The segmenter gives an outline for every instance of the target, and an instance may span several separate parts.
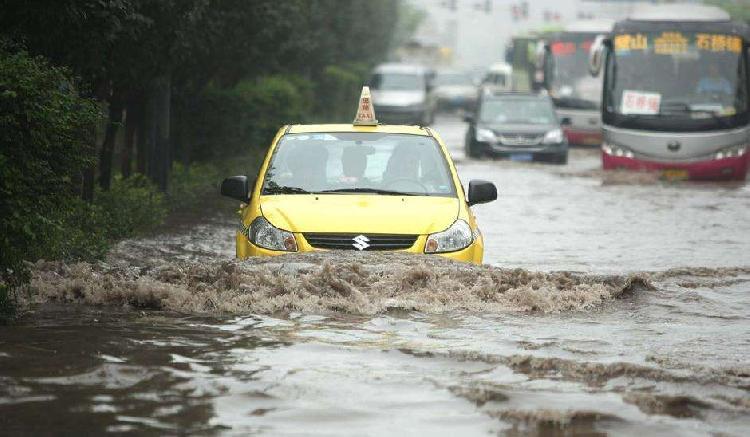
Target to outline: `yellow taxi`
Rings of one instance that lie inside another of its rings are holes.
[[[273,140],[257,177],[236,176],[224,179],[220,194],[243,202],[240,211],[241,225],[236,237],[236,253],[238,258],[324,250],[391,251],[438,255],[462,261],[481,264],[483,256],[483,239],[470,206],[495,200],[498,192],[490,181],[472,180],[465,191],[446,147],[436,133],[428,127],[377,124],[369,90],[364,87],[354,124],[289,125],[281,128]]]

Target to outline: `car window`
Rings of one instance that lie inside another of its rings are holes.
[[[377,73],[372,76],[370,83],[371,88],[379,90],[419,90],[425,87],[424,81],[422,76],[418,74],[400,73]]]
[[[418,195],[443,196],[455,196],[456,192],[446,159],[438,143],[431,137],[404,134],[354,133],[342,133],[286,134],[277,145],[264,179],[263,194],[328,193],[339,191],[382,193],[377,191]]]
[[[473,82],[470,76],[466,74],[456,73],[441,73],[443,74],[438,74],[435,80],[435,86],[473,86]]]
[[[494,85],[503,86],[507,85],[506,80],[507,76],[505,74],[499,73],[489,73],[486,77],[484,81],[486,83]]]
[[[550,102],[539,99],[524,99],[491,99],[483,102],[480,109],[480,121],[486,123],[532,124],[555,124],[557,121],[553,108]]]

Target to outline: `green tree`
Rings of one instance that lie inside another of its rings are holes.
[[[23,261],[46,256],[55,249],[48,244],[65,236],[57,235],[61,221],[55,219],[59,210],[64,209],[69,201],[78,196],[76,180],[82,169],[94,163],[91,137],[99,116],[98,106],[93,100],[79,97],[69,71],[63,68],[52,66],[42,58],[30,56],[23,52],[9,52],[7,48],[0,47],[0,158],[0,209],[3,232],[0,236],[0,279],[14,287],[25,279]]]

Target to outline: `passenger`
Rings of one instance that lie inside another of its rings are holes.
[[[733,88],[731,83],[729,80],[722,76],[718,68],[715,64],[709,64],[708,73],[710,74],[700,80],[697,86],[696,92],[699,93],[716,94],[733,95]]]
[[[363,182],[365,180],[364,175],[367,165],[367,149],[363,147],[348,147],[343,150],[341,158],[343,173],[340,179],[340,182],[353,185]]]

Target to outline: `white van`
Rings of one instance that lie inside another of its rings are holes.
[[[482,81],[481,86],[492,91],[511,91],[513,88],[513,70],[512,66],[506,63],[495,63],[489,68]]]

